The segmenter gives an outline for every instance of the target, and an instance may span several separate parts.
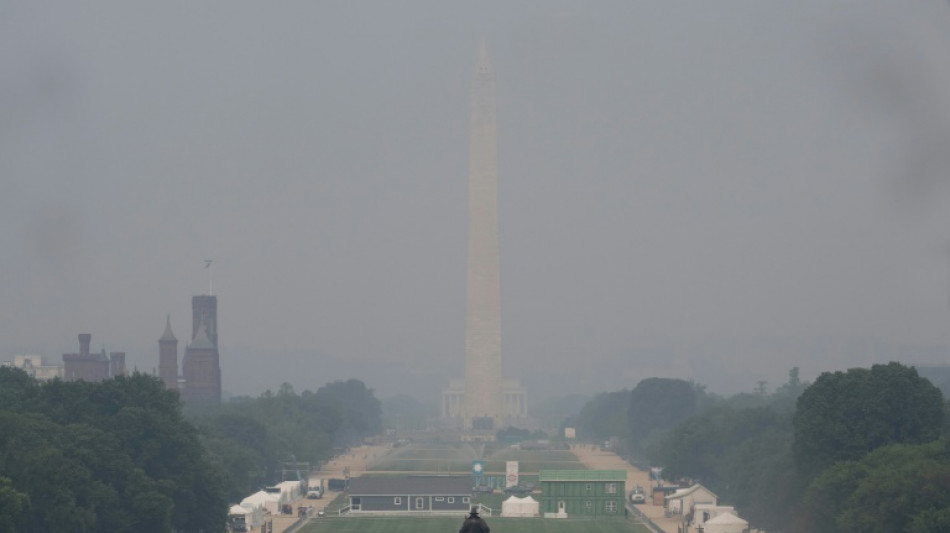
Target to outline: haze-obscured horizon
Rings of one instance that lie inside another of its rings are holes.
[[[947,171],[950,166],[950,9],[936,2],[844,2],[647,4],[609,0],[579,7],[567,1],[450,5],[440,2],[200,3],[0,3],[0,351],[0,359],[38,353],[55,362],[77,349],[76,334],[91,332],[94,347],[127,352],[128,366],[151,373],[168,312],[182,351],[190,333],[190,296],[209,292],[204,260],[212,257],[224,390],[231,395],[256,394],[287,381],[300,390],[353,376],[385,396],[404,392],[429,400],[463,368],[469,89],[479,42],[486,38],[497,76],[504,375],[523,379],[532,398],[620,389],[652,376],[692,379],[719,393],[753,390],[759,380],[777,387],[795,365],[809,381],[822,371],[896,360],[911,363],[950,363],[950,218]]]

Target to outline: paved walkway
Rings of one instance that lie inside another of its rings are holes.
[[[571,445],[571,450],[584,465],[592,469],[623,470],[627,472],[626,487],[628,492],[638,485],[644,487],[647,498],[647,503],[637,505],[638,509],[666,533],[678,533],[682,517],[665,517],[663,505],[653,505],[651,498],[651,489],[652,485],[649,478],[649,473],[636,468],[612,452],[608,451],[602,451],[599,447],[587,444]]]

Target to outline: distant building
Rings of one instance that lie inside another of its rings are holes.
[[[105,350],[94,354],[90,352],[91,335],[87,333],[79,334],[80,351],[76,353],[66,353],[62,355],[64,364],[63,376],[65,380],[70,381],[82,380],[87,381],[100,381],[116,376],[125,374],[125,352],[113,352],[107,357]]]
[[[546,517],[576,518],[581,517],[624,517],[625,501],[625,485],[627,474],[624,470],[539,470],[539,481],[542,493],[540,505],[541,514]]]
[[[125,352],[110,352],[109,356],[110,366],[110,373],[111,377],[114,377],[127,374],[125,360],[126,356]]]
[[[498,419],[498,425],[495,429],[502,429],[509,426],[524,427],[530,424],[528,417],[527,392],[517,379],[503,379],[501,385],[502,413]],[[444,422],[451,426],[461,426],[464,420],[465,380],[454,378],[449,381],[449,386],[442,391],[441,416]]]
[[[178,386],[179,373],[178,368],[178,341],[172,331],[170,323],[170,314],[166,318],[166,327],[164,332],[158,341],[159,345],[159,364],[158,368],[159,376],[166,388],[177,390]]]
[[[40,355],[15,355],[13,361],[8,364],[4,363],[7,366],[11,366],[22,370],[35,379],[43,381],[58,378],[63,378],[64,370],[62,365],[52,365],[46,364],[45,359]]]
[[[192,297],[192,309],[193,313],[192,320],[193,329],[191,339],[197,338],[199,328],[200,329],[203,324],[207,335],[212,344],[217,348],[218,344],[217,311],[217,297],[212,295],[196,295]]]
[[[192,297],[193,321],[193,338],[185,350],[182,360],[182,376],[184,380],[182,395],[186,402],[195,403],[219,403],[221,399],[221,376],[217,338],[217,297],[208,295],[201,295]]]
[[[686,514],[692,510],[695,505],[705,504],[714,506],[718,505],[718,496],[714,493],[700,484],[695,484],[687,488],[678,490],[672,494],[665,496],[666,510],[671,514]]]
[[[450,513],[455,514],[469,510],[471,503],[472,481],[470,476],[427,476],[422,475],[401,477],[357,477],[349,480],[348,496],[351,513]]]

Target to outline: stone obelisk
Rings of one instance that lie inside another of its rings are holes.
[[[501,338],[498,213],[498,198],[496,144],[495,76],[488,57],[487,46],[484,40],[481,45],[472,85],[470,109],[470,158],[468,191],[469,203],[469,235],[468,250],[464,420],[464,430],[482,430],[494,432],[502,420],[501,387]]]

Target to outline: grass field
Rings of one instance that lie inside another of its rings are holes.
[[[519,471],[536,473],[542,469],[566,469],[585,470],[586,468],[576,457],[572,452],[564,450],[524,450],[508,448],[504,448],[491,453],[486,459],[486,470],[490,472],[504,472],[506,461],[519,461]]]
[[[460,517],[366,517],[324,518],[316,519],[300,530],[300,533],[441,533],[458,531],[464,517],[460,513]],[[484,517],[493,533],[650,533],[645,527],[623,519],[561,519]]]
[[[420,443],[401,448],[396,448],[385,456],[372,462],[368,467],[368,471],[401,471],[434,472],[449,472],[466,473],[470,471],[472,460],[478,458],[482,451],[468,443],[440,443],[428,444]]]
[[[395,450],[373,462],[367,470],[374,472],[394,471],[407,472],[470,473],[472,460],[481,459],[486,461],[486,472],[500,474],[505,472],[506,461],[519,461],[519,471],[523,473],[536,473],[541,469],[587,469],[570,451],[560,450],[522,450],[506,447],[497,448],[474,445],[467,443],[435,443],[431,444],[419,443]]]

